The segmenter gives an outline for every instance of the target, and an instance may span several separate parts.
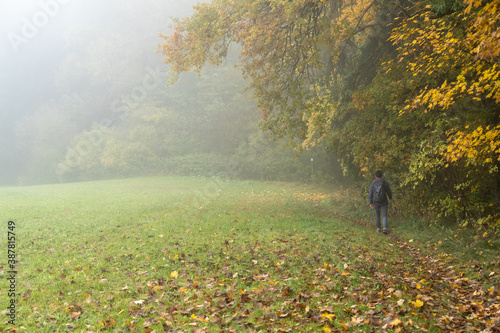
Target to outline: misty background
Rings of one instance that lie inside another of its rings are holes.
[[[190,15],[197,1],[151,0],[66,1],[60,0],[40,0],[36,1],[3,1],[0,5],[1,20],[0,69],[0,185],[20,185],[159,174],[218,176],[275,180],[305,180],[315,175],[327,175],[333,161],[320,149],[300,155],[278,143],[270,143],[257,125],[260,115],[239,71],[233,66],[237,59],[232,56],[222,67],[206,69],[201,76],[188,74],[172,87],[167,87],[167,65],[162,64],[162,56],[155,52],[161,40],[159,33],[168,34],[172,18]]]

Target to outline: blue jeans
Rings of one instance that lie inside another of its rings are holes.
[[[387,229],[387,215],[388,205],[386,204],[381,204],[383,205],[378,204],[374,204],[374,206],[376,225],[377,229],[381,229],[380,216],[382,213],[383,227],[385,229]]]

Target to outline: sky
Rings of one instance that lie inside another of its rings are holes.
[[[19,153],[16,140],[16,132],[20,122],[27,117],[38,112],[51,101],[60,99],[64,94],[85,96],[92,89],[99,89],[99,85],[116,85],[114,92],[118,94],[121,81],[133,86],[135,79],[138,83],[144,75],[144,65],[161,65],[161,57],[154,52],[160,40],[158,33],[167,33],[172,17],[183,17],[192,13],[192,7],[198,1],[157,0],[1,0],[0,5],[0,180],[14,177],[18,167]],[[130,71],[123,68],[137,68]]]

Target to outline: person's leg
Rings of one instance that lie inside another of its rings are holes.
[[[387,217],[388,205],[384,205],[380,207],[380,208],[382,215],[383,225],[383,229],[386,230],[387,228],[387,222],[388,218]]]
[[[379,230],[381,229],[381,225],[380,218],[381,208],[380,206],[375,204],[374,207],[375,214],[376,226],[377,230]]]

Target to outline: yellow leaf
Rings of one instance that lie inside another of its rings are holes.
[[[418,299],[415,301],[410,302],[416,307],[419,308],[423,306],[424,304],[424,302],[422,300]]]
[[[326,318],[330,320],[331,321],[335,316],[334,314],[324,313],[320,316],[323,318]]]
[[[397,318],[396,319],[389,323],[389,326],[393,327],[398,326],[402,324],[402,321]]]
[[[172,271],[174,272],[171,272],[170,276],[173,278],[177,278],[178,276],[178,272],[176,271]]]

